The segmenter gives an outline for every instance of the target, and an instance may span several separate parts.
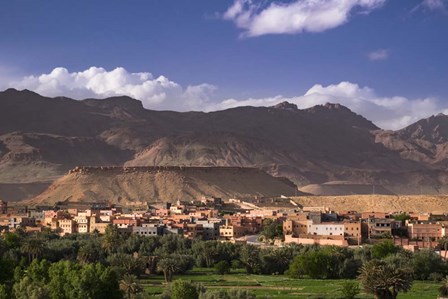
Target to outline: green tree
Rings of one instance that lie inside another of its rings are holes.
[[[226,261],[221,261],[217,263],[216,263],[214,267],[215,271],[219,274],[222,275],[230,273],[230,266],[228,262]]]
[[[414,275],[417,279],[421,280],[425,280],[429,279],[432,273],[436,273],[447,274],[448,272],[446,261],[445,263],[440,256],[431,250],[424,249],[418,251],[413,254],[411,263],[414,271]]]
[[[133,274],[139,276],[144,272],[144,264],[140,258],[136,258],[132,255],[123,253],[115,253],[108,256],[107,261],[112,267],[114,267],[117,272],[123,274]]]
[[[192,248],[193,253],[197,258],[199,261],[199,265],[197,266],[201,266],[205,264],[206,267],[212,267],[218,254],[217,243],[213,241],[201,241],[193,243]]]
[[[304,274],[314,279],[318,279],[335,278],[334,269],[331,256],[322,250],[318,249],[319,250],[311,250],[303,254],[297,256],[293,261],[292,266],[288,272],[292,277],[299,277]],[[299,271],[298,273],[294,273],[293,271]]]
[[[439,291],[439,295],[442,297],[448,297],[448,280],[446,277],[442,282],[442,286],[440,286]]]
[[[26,274],[33,282],[37,282],[45,284],[47,283],[49,279],[49,275],[48,273],[50,265],[49,261],[43,260],[40,261],[36,259],[31,262],[31,263],[27,269]]]
[[[120,290],[125,294],[127,299],[131,299],[131,298],[135,297],[135,295],[140,293],[144,290],[143,289],[139,284],[136,276],[135,275],[125,274],[119,283]]]
[[[384,299],[397,298],[398,292],[406,292],[411,289],[413,280],[413,274],[411,268],[399,267],[394,264],[379,260],[373,260],[368,262],[361,267],[359,278],[363,285],[364,289],[368,293],[372,294],[379,299]]]
[[[40,239],[36,237],[30,237],[32,238],[27,238],[21,246],[21,251],[28,256],[28,261],[31,263],[32,260],[41,256],[45,249],[44,242]]]
[[[263,220],[263,228],[261,232],[261,235],[265,237],[266,239],[271,240],[272,240],[279,237],[283,237],[283,228],[282,224],[269,218],[267,218]]]
[[[199,295],[198,291],[196,286],[190,282],[183,280],[175,280],[171,285],[170,287],[171,291],[171,298],[174,299],[198,299]]]
[[[117,247],[121,242],[121,237],[118,230],[118,227],[114,225],[108,225],[102,238],[102,248],[106,251],[107,255],[112,253],[117,252]]]
[[[14,277],[14,273],[16,262],[10,259],[2,258],[4,259],[0,259],[0,284],[8,281],[12,278]]]
[[[179,268],[179,266],[177,262],[174,258],[163,258],[157,263],[157,267],[158,271],[163,272],[165,280],[165,282],[171,282],[172,280],[173,275]]]
[[[404,225],[406,220],[409,220],[411,218],[409,214],[407,213],[399,213],[401,214],[397,214],[393,216],[394,220],[401,221],[402,225]]]
[[[261,273],[261,269],[260,250],[258,247],[251,245],[245,245],[241,248],[240,253],[240,260],[241,262],[244,266],[248,274],[257,274]]]
[[[90,264],[83,266],[80,270],[78,275],[79,279],[74,281],[75,289],[79,295],[79,298],[92,299],[107,299],[120,298],[121,296],[118,280],[114,272],[109,268],[107,268],[99,263],[94,264]]]
[[[270,248],[261,250],[260,255],[261,265],[263,274],[283,274],[288,268],[290,263],[293,258],[293,252],[292,248],[288,247],[283,247],[281,248]]]
[[[16,282],[13,286],[13,291],[15,299],[45,299],[49,298],[49,294],[48,290],[45,285],[38,283],[32,281],[28,276],[24,276],[20,281]]]
[[[8,290],[6,286],[7,285],[1,284],[0,284],[0,299],[7,299],[11,298],[10,293],[9,295]]]
[[[372,246],[372,257],[375,259],[380,259],[384,258],[389,255],[399,252],[400,248],[394,244],[392,240],[386,240],[384,241],[376,244]]]
[[[86,244],[82,245],[79,249],[77,256],[78,261],[85,264],[86,263],[92,263],[99,262],[101,257],[100,248],[93,242],[87,242]]]
[[[20,236],[17,234],[10,232],[6,232],[3,237],[6,245],[9,248],[17,248],[20,246],[21,240]]]

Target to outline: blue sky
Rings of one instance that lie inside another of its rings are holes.
[[[229,1],[199,0],[92,1],[88,0],[64,1],[2,1],[0,11],[0,87],[28,88],[49,96],[63,95],[77,98],[106,96],[124,94],[140,99],[149,109],[196,110],[216,110],[241,105],[270,105],[282,100],[289,100],[304,108],[327,101],[336,101],[369,118],[382,127],[393,128],[402,127],[422,117],[448,110],[448,0],[292,0],[288,1],[236,0]]]

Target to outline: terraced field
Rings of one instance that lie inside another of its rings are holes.
[[[306,279],[292,279],[283,275],[248,275],[240,271],[231,274],[223,275],[214,274],[212,269],[197,268],[187,274],[175,276],[174,279],[182,279],[201,284],[210,291],[222,289],[234,289],[234,288],[251,290],[259,298],[280,298],[284,299],[303,298],[336,298],[340,297],[340,288],[345,280],[328,280]],[[415,281],[412,290],[406,294],[401,294],[397,297],[403,299],[407,298],[432,299],[437,297],[439,287],[441,283]],[[144,287],[145,291],[157,298],[163,292],[166,287],[162,276],[152,276],[141,279],[141,283]],[[356,298],[373,298],[372,296],[362,293]]]

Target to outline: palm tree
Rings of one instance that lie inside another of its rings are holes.
[[[22,252],[28,255],[28,261],[31,263],[32,260],[41,256],[44,250],[44,242],[41,240],[37,238],[27,238],[23,244],[22,243],[21,250]]]
[[[131,299],[134,295],[139,293],[142,291],[142,287],[138,284],[137,276],[129,274],[125,274],[121,280],[120,281],[119,286],[120,290],[124,292],[127,296],[127,299]]]
[[[116,247],[120,242],[120,237],[118,229],[118,227],[114,225],[108,225],[102,238],[102,248],[109,254],[116,252]]]
[[[163,258],[165,259],[161,259],[157,264],[157,268],[159,272],[160,271],[164,273],[165,282],[170,282],[172,279],[173,274],[179,270],[179,268],[178,264],[176,260],[172,258]]]
[[[412,288],[413,274],[409,268],[399,266],[379,260],[372,260],[372,261],[365,263],[361,269],[359,277],[358,277],[361,281],[366,292],[372,294],[379,299],[393,299],[397,298],[398,292],[406,292]]]
[[[85,264],[88,263],[92,263],[97,262],[100,258],[100,253],[98,249],[93,242],[89,242],[82,246],[80,248],[78,252],[77,258],[80,262]]]
[[[441,282],[443,282],[442,286],[439,289],[439,293],[440,297],[438,298],[447,298],[448,296],[448,279],[446,278]]]

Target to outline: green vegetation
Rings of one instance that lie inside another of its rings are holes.
[[[341,291],[340,289],[341,293],[343,299],[354,299],[360,292],[360,290],[359,283],[355,281],[346,281],[342,284]]]
[[[283,228],[282,223],[279,223],[279,222],[269,218],[267,218],[263,220],[263,229],[261,233],[261,234],[265,239],[269,240],[273,240],[276,238],[283,238]]]
[[[239,290],[247,292],[260,298],[284,299],[303,298],[344,298],[342,288],[347,282],[359,284],[357,280],[325,279],[310,279],[308,278],[296,279],[283,275],[261,275],[247,274],[242,271],[234,271],[230,274],[223,275],[215,274],[213,269],[207,268],[195,268],[185,274],[177,276],[176,278],[200,285],[207,290],[205,294],[215,293],[215,297],[199,297],[203,298],[239,298],[237,297],[217,297],[216,293],[221,291],[228,292]],[[412,288],[408,293],[400,293],[397,299],[433,299],[437,297],[441,283],[429,281],[414,281]],[[164,292],[165,288],[163,281],[163,277],[156,276],[142,278],[141,283],[147,293],[158,296]],[[373,296],[362,292],[354,298],[365,299],[373,299]]]
[[[442,284],[440,280],[448,274],[448,265],[441,257],[426,249],[413,253],[404,250],[387,241],[371,246],[353,249],[330,246],[301,246],[295,245],[263,248],[250,245],[186,239],[176,235],[168,235],[161,237],[147,237],[120,233],[116,227],[109,226],[104,235],[92,234],[75,234],[61,237],[48,231],[40,233],[26,233],[20,229],[15,233],[6,233],[0,237],[0,298],[52,299],[105,298],[146,298],[152,296],[167,298],[187,298],[183,294],[188,294],[189,298],[264,298],[308,298],[312,297],[345,298],[372,298],[368,293],[385,298],[418,298],[430,298],[434,298]],[[385,285],[380,279],[393,280],[393,284]],[[359,290],[359,281],[364,292],[356,295]]]

